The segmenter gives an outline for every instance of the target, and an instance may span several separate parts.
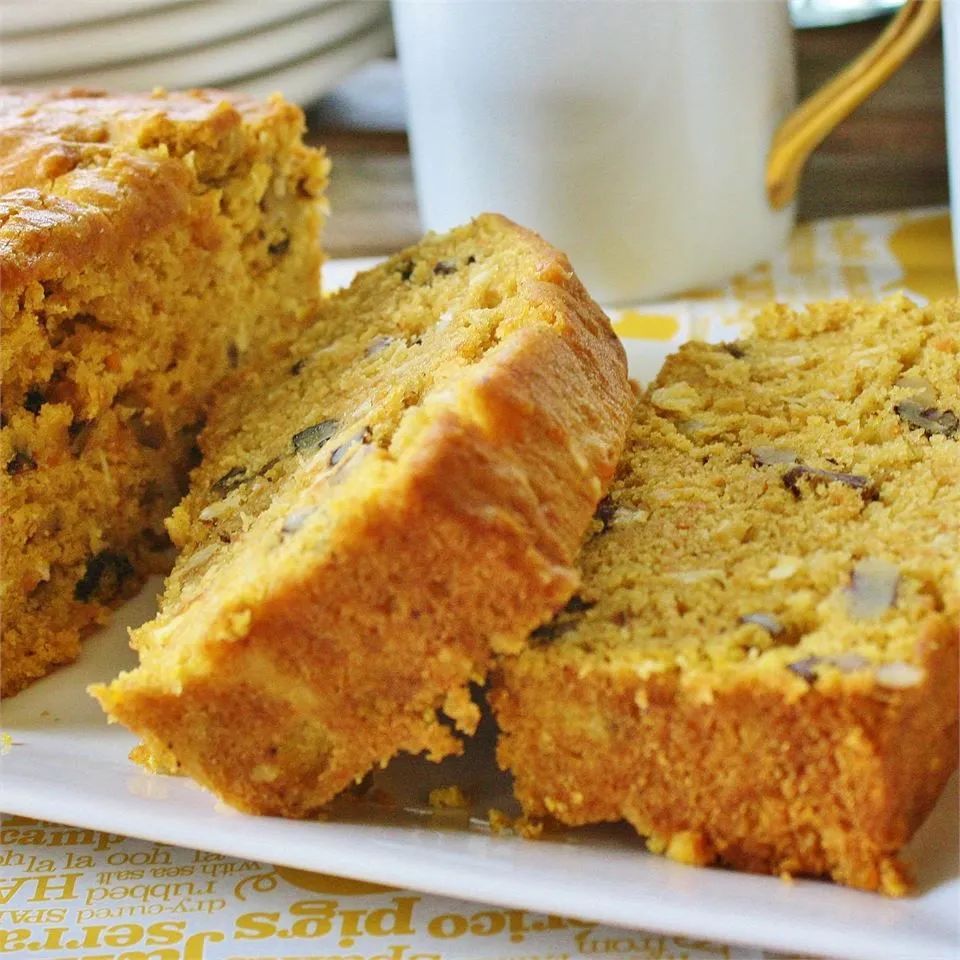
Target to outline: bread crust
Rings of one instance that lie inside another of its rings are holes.
[[[305,125],[300,109],[276,96],[266,102],[219,90],[193,90],[175,94],[160,90],[151,95],[109,95],[102,91],[73,88],[48,92],[0,87],[0,260],[3,285],[9,288],[71,274],[92,261],[109,261],[167,226],[182,221],[198,183],[210,182],[255,160],[245,128],[256,127],[265,141],[297,141]],[[321,187],[325,166],[317,166],[313,187]],[[310,151],[301,145],[294,153],[306,158]]]
[[[400,456],[390,482],[341,511],[329,538],[336,545],[294,583],[249,607],[226,610],[192,656],[203,665],[182,674],[176,687],[136,671],[93,691],[109,714],[144,737],[146,748],[162,767],[181,769],[242,810],[296,817],[311,816],[339,791],[400,751],[427,752],[433,760],[461,749],[441,714],[469,734],[479,719],[467,685],[483,680],[495,650],[516,650],[528,631],[563,605],[578,583],[572,561],[597,501],[612,477],[633,403],[623,352],[604,315],[585,293],[564,257],[524,231],[498,218],[500,229],[515,231],[543,255],[537,273],[521,290],[541,319],[515,331],[465,372],[456,384],[455,396]]]

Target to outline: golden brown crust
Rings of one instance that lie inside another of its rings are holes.
[[[165,226],[180,221],[197,185],[244,173],[257,157],[258,145],[299,140],[305,124],[298,108],[277,97],[265,102],[218,90],[194,90],[176,93],[109,95],[101,91],[73,89],[54,91],[0,88],[0,252],[3,284],[15,286],[54,275],[69,274],[87,262],[115,256]],[[292,152],[306,157],[308,150],[300,144]],[[322,176],[309,186],[320,188]]]
[[[580,538],[614,469],[632,404],[623,354],[602,312],[586,296],[562,255],[500,218],[482,218],[485,227],[532,246],[541,257],[536,277],[520,278],[520,294],[534,315],[456,377],[457,401],[437,406],[430,424],[400,452],[388,479],[357,494],[338,514],[328,540],[337,545],[302,570],[302,576],[246,608],[238,626],[237,609],[224,610],[201,642],[182,655],[203,667],[178,669],[176,685],[142,669],[93,691],[110,715],[143,735],[150,753],[176,765],[243,810],[292,816],[309,816],[353,780],[401,750],[441,757],[460,748],[439,714],[447,714],[462,731],[472,732],[478,718],[467,684],[483,680],[494,649],[515,649],[529,630],[564,603],[576,584],[572,563]]]

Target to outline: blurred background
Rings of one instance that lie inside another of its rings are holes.
[[[278,90],[307,109],[311,141],[325,144],[335,163],[330,195],[333,212],[325,242],[331,257],[381,254],[415,240],[420,234],[405,124],[404,99],[387,0],[0,0],[0,80],[5,83],[44,86],[84,85],[129,90],[168,87],[211,86],[238,87],[260,96]],[[864,212],[944,204],[948,195],[941,36],[938,28],[894,77],[825,139],[804,172],[798,203],[799,220]],[[898,0],[793,0],[791,7],[800,97],[814,90],[877,37],[899,4]]]

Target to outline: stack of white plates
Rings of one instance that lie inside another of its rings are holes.
[[[307,104],[332,87],[349,71],[393,49],[388,0],[42,0],[0,0],[0,79],[3,83],[44,87],[87,86],[118,90],[147,90],[160,85],[171,89],[207,86],[240,88],[258,96],[281,90],[289,99]]]

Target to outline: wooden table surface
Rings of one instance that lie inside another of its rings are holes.
[[[799,197],[800,220],[848,214],[946,203],[948,198],[944,112],[942,42],[936,30],[898,73],[826,139],[806,166]],[[329,193],[333,214],[326,230],[325,245],[332,258],[388,253],[416,240],[420,234],[407,141],[400,121],[376,127],[358,126],[349,115],[323,102],[309,114],[311,142],[324,144],[333,159],[334,168]],[[859,24],[795,32],[799,95],[808,95],[870,43],[887,21],[874,20]]]

